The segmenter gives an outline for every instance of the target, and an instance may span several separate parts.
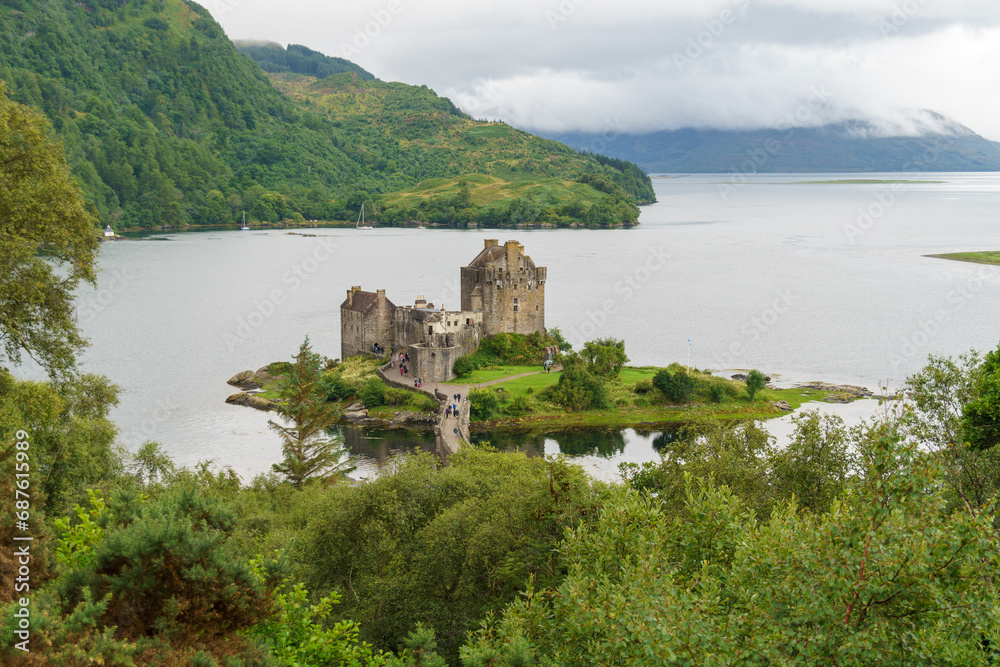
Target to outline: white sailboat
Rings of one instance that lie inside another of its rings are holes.
[[[243,221],[241,229],[242,231],[246,231],[250,230],[246,223],[245,214],[245,210],[243,213]]]
[[[373,226],[365,224],[364,215],[364,202],[362,204],[358,220],[356,225],[356,229],[361,230],[372,230],[375,228]]]

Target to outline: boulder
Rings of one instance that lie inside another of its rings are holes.
[[[786,401],[782,400],[780,401],[772,402],[771,405],[778,409],[782,411],[789,412],[793,410],[793,408]]]
[[[244,388],[244,384],[253,383],[255,375],[254,371],[246,370],[235,375],[227,381],[227,384]]]
[[[226,399],[226,403],[245,406],[264,411],[271,411],[278,405],[275,401],[247,392],[241,392],[231,395]]]

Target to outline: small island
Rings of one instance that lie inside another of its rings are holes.
[[[978,251],[976,252],[966,252],[925,255],[926,257],[944,259],[955,261],[992,265],[1000,265],[1000,251]]]

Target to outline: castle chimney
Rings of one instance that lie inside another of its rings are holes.
[[[355,293],[361,290],[361,286],[352,286],[347,292],[347,296],[348,308],[353,307],[353,297]]]
[[[484,244],[484,249],[488,249],[494,246],[495,246],[499,245],[498,240],[499,239],[485,239]]]
[[[515,240],[509,240],[504,244],[506,253],[507,271],[510,272],[516,271],[519,267],[518,257],[519,249],[523,255],[523,247]]]
[[[414,308],[426,308],[427,304],[425,297],[422,295],[418,295],[415,301]]]
[[[386,297],[386,293],[385,289],[377,289],[377,298],[380,305],[384,304]]]

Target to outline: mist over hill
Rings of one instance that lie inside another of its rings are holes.
[[[1000,171],[1000,143],[987,140],[970,129],[942,115],[927,111],[921,111],[890,120],[855,120],[815,127],[748,130],[684,129],[642,133],[583,133],[577,132],[543,133],[549,137],[576,148],[635,162],[648,172],[714,173],[743,172],[869,172]]]

